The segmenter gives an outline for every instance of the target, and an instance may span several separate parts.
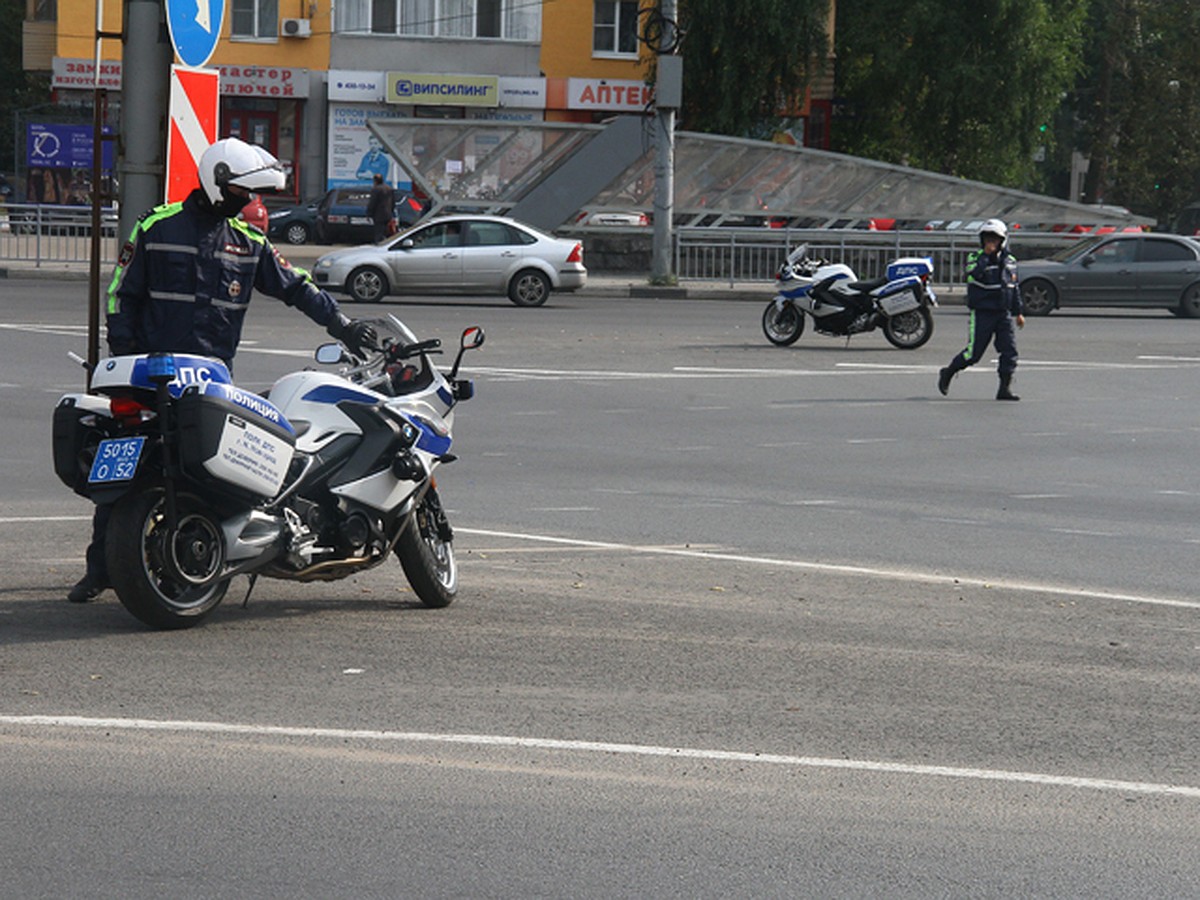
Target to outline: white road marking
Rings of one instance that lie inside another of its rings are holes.
[[[87,325],[59,325],[35,323],[24,324],[12,323],[0,323],[0,329],[39,334],[46,334],[79,338],[87,337]]]
[[[119,730],[153,732],[186,732],[213,735],[231,735],[270,738],[299,738],[386,743],[425,743],[668,758],[894,774],[1074,788],[1106,792],[1183,797],[1200,800],[1200,787],[1159,783],[1056,775],[1045,773],[804,756],[755,752],[715,750],[647,745],[493,735],[254,725],[203,721],[35,715],[0,715],[0,724],[90,730]]]
[[[589,549],[632,553],[665,555],[831,573],[927,584],[982,587],[1048,594],[1079,599],[1126,602],[1157,606],[1200,609],[1200,601],[1194,601],[1040,583],[963,575],[944,575],[938,573],[825,563],[739,554],[719,553],[704,550],[623,544],[618,542],[595,541],[519,532],[511,532],[455,526],[455,530],[465,534],[570,546]],[[41,516],[37,517],[0,517],[0,524],[35,522],[76,522],[91,521],[91,516]],[[974,520],[927,517],[927,521],[942,521],[954,524],[985,525]],[[1054,529],[1059,532],[1110,537],[1109,533]],[[837,501],[814,501],[815,504],[835,505]],[[745,501],[718,501],[724,503]]]
[[[313,359],[313,350],[298,350],[276,349],[260,347],[247,346],[248,341],[241,341],[238,346],[239,351],[245,353],[255,353],[267,355],[301,358],[311,360]]]
[[[0,517],[0,524],[15,524],[35,522],[59,522],[92,521],[92,515],[80,515],[78,516],[50,516]]]
[[[839,574],[937,585],[980,587],[1047,594],[1078,599],[1126,602],[1157,606],[1200,609],[1200,602],[1040,583],[962,575],[945,575],[937,573],[834,564],[688,549],[681,549],[566,538],[545,535],[470,528],[456,526],[456,531],[481,537],[504,538],[601,550],[641,554],[673,556]]]

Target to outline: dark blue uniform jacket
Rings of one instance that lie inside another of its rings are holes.
[[[241,221],[216,214],[198,189],[183,201],[156,207],[142,217],[122,250],[107,296],[108,347],[113,355],[152,352],[182,352],[214,357],[230,364],[237,348],[252,291],[257,290],[297,308],[322,326],[338,316],[338,304],[330,295],[316,286],[306,271],[291,267],[262,234]]]
[[[967,306],[973,310],[1009,311],[1013,316],[1022,314],[1023,306],[1019,293],[1016,258],[1003,249],[996,255],[989,256],[981,249],[972,252],[968,257],[966,266],[967,284]]]

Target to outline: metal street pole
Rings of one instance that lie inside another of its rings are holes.
[[[167,27],[163,0],[125,0],[125,24],[121,84],[121,116],[118,170],[120,174],[120,239],[123,243],[131,233],[138,218],[147,210],[163,202],[165,194],[165,172],[170,68],[174,54]]]
[[[107,115],[107,90],[101,87],[101,75],[103,62],[102,45],[105,39],[120,40],[123,34],[104,30],[104,0],[97,0],[96,8],[93,85],[93,151],[91,177],[91,221],[87,350],[87,385],[90,390],[92,376],[99,361],[99,333],[102,242],[101,209],[103,202],[114,200],[109,191],[101,190],[105,143],[111,136],[103,134]]]
[[[676,111],[681,102],[682,80],[682,59],[674,55],[676,0],[660,0],[661,27],[660,42],[657,49],[656,107],[654,136],[656,148],[655,167],[654,232],[653,237],[651,283],[656,284],[673,284],[677,280],[673,270],[674,154],[674,139]]]

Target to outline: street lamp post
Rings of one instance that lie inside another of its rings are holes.
[[[657,56],[655,134],[656,154],[654,170],[655,179],[654,224],[651,282],[658,285],[675,283],[676,279],[672,264],[674,193],[674,138],[676,111],[681,101],[682,75],[682,58],[673,54],[676,44],[675,26],[676,0],[660,0],[659,10],[661,31],[656,49]]]

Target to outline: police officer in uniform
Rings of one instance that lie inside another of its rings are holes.
[[[256,193],[282,190],[286,177],[277,160],[267,151],[232,137],[216,142],[202,154],[199,164],[199,186],[184,201],[160,205],[142,216],[121,251],[107,295],[107,341],[112,356],[166,351],[211,356],[230,366],[235,355],[252,292],[256,290],[297,308],[359,356],[377,340],[371,324],[348,319],[340,310],[337,301],[313,282],[307,272],[287,264],[261,232],[235,217]],[[109,586],[105,554],[105,534],[111,506],[96,506],[86,574],[67,594],[71,602],[88,602]]]
[[[999,384],[996,400],[1018,401],[1019,397],[1012,392],[1011,385],[1018,358],[1014,326],[1022,329],[1025,323],[1019,291],[1016,258],[1007,250],[1007,228],[1000,219],[990,219],[984,223],[980,231],[981,248],[970,253],[966,264],[969,317],[968,346],[939,371],[938,388],[942,395],[946,395],[955,374],[979,361],[992,341],[1000,356],[998,370]]]

